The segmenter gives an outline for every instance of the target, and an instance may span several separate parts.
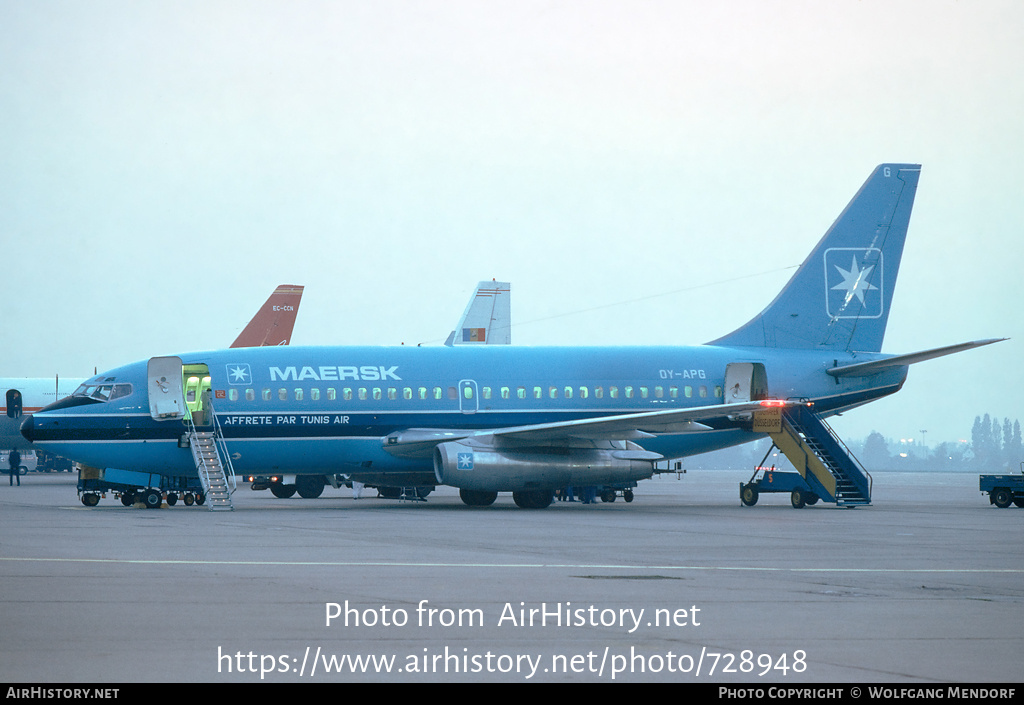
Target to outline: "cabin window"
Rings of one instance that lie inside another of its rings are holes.
[[[443,391],[441,387],[433,387],[433,398],[436,400],[441,400],[443,397]]]
[[[595,398],[599,399],[603,399],[604,395],[604,390],[602,386],[597,386],[599,387],[595,387],[594,394]]]
[[[357,394],[358,400],[363,401],[367,400],[368,396],[367,389],[365,388],[358,388]]]
[[[457,389],[453,385],[448,388],[448,399],[454,400],[458,398]]]
[[[609,394],[611,399],[617,399],[619,395],[619,390],[617,386],[611,386],[609,389]]]
[[[557,387],[551,386],[548,391],[550,399],[558,399],[558,391]]]
[[[534,399],[542,399],[543,393],[542,387],[538,386],[533,386],[533,393]]]
[[[238,388],[233,388],[228,390],[228,397],[229,401],[237,401],[239,397]]]
[[[693,390],[692,386],[688,385],[684,386],[684,396],[687,398],[691,398],[693,395]]]
[[[261,395],[263,401],[271,401],[271,389],[264,388]]]
[[[412,388],[407,387],[403,389],[403,400],[413,400],[413,392]]]
[[[504,400],[510,399],[510,387],[501,387],[500,393],[501,399],[506,399]]]
[[[699,388],[699,396],[702,398],[706,398],[708,394],[708,391],[706,386],[702,384]]]
[[[678,387],[674,386],[670,386],[669,389],[669,394],[672,399],[678,398]]]
[[[417,391],[419,400],[426,400],[428,397],[428,389],[425,387],[419,387]]]
[[[319,388],[313,388],[309,391],[311,391],[311,401],[319,401],[320,399],[321,393]]]
[[[625,397],[628,399],[632,399],[634,396],[634,388],[631,386],[627,386],[624,388],[625,392]]]
[[[588,387],[579,387],[579,397],[582,399],[587,399],[589,395],[589,391]]]
[[[337,393],[335,388],[327,388],[327,401],[335,401],[337,397]],[[351,399],[351,390],[345,390],[349,394],[348,399]]]
[[[250,402],[255,400],[255,390],[251,388],[247,388],[245,391],[245,400]]]
[[[485,386],[481,390],[482,398],[489,401],[492,397],[492,391],[490,387]]]
[[[387,390],[387,398],[392,401],[397,400],[398,396],[397,388],[390,388],[390,386]]]
[[[301,388],[295,388],[294,391],[294,399],[297,401],[302,401],[304,398],[304,390]]]
[[[646,399],[648,398],[649,394],[649,388],[645,386],[642,386],[639,388],[640,392],[641,398]]]
[[[381,388],[372,388],[372,399],[378,401],[382,399],[382,392]]]
[[[715,397],[720,398],[724,397],[723,396],[723,387],[717,384],[714,388],[714,393]]]
[[[279,388],[278,393],[278,399],[281,401],[288,401],[288,393],[287,389],[283,388]]]
[[[571,386],[568,386],[564,387],[564,395],[566,399],[572,399],[573,397],[573,389]]]
[[[660,399],[664,397],[664,392],[663,387],[659,385],[654,388],[654,397]]]

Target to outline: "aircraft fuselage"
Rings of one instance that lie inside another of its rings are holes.
[[[421,473],[428,479],[433,476],[430,457],[409,457],[388,447],[388,435],[411,429],[470,430],[504,428],[672,408],[705,407],[751,397],[750,389],[729,387],[728,366],[740,362],[760,366],[764,386],[754,392],[773,399],[814,399],[817,412],[833,413],[897,391],[907,377],[905,367],[864,378],[835,378],[825,373],[829,367],[886,356],[759,348],[697,347],[524,348],[304,347],[233,349],[180,355],[185,367],[204,366],[209,373],[212,405],[238,474]],[[185,430],[181,419],[158,420],[151,412],[147,360],[99,374],[86,384],[131,385],[109,402],[67,400],[36,414],[23,431],[36,445],[97,467],[114,467],[183,476],[196,474],[190,451],[180,443]],[[742,421],[725,415],[701,422],[710,429],[663,434],[635,441],[643,448],[669,458],[724,448],[757,438]]]

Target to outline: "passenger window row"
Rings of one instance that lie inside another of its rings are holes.
[[[636,385],[590,386],[534,386],[481,386],[478,391],[483,401],[495,400],[592,399],[641,399],[722,398],[723,390],[719,384],[709,389],[707,385],[691,386]],[[232,388],[228,390],[228,400],[237,401],[243,396],[246,401],[256,401],[257,395],[261,401],[322,401],[378,401],[459,399],[459,388],[453,386],[445,387],[421,387],[362,387],[326,388],[280,387],[276,389]],[[460,390],[464,400],[474,400],[477,386],[465,383]]]

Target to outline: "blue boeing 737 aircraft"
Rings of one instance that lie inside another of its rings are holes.
[[[204,476],[204,463],[196,449],[203,431],[219,439],[220,458],[241,474],[293,473],[300,490],[322,488],[327,475],[342,473],[369,485],[457,486],[466,505],[484,506],[509,490],[520,507],[548,507],[556,487],[627,484],[652,476],[655,461],[705,452],[759,439],[756,412],[775,405],[787,410],[811,406],[817,418],[842,412],[900,390],[913,363],[996,341],[977,341],[909,354],[887,355],[880,352],[920,171],[919,165],[886,164],[878,166],[781,292],[762,313],[732,333],[699,347],[303,347],[297,346],[218,350],[147,359],[94,376],[69,398],[46,407],[24,423],[22,433],[36,445],[95,468],[118,467],[178,476]],[[185,399],[183,384],[197,377],[206,388]],[[838,498],[849,491],[823,477],[824,492]]]

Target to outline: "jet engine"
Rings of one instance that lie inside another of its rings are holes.
[[[434,452],[434,472],[438,483],[469,490],[497,492],[555,488],[571,486],[616,484],[650,478],[653,472],[653,461],[662,458],[658,454],[646,451],[631,442],[620,442],[607,449],[587,448],[539,448],[528,450],[514,450],[474,444],[463,441],[453,441],[438,444]]]

